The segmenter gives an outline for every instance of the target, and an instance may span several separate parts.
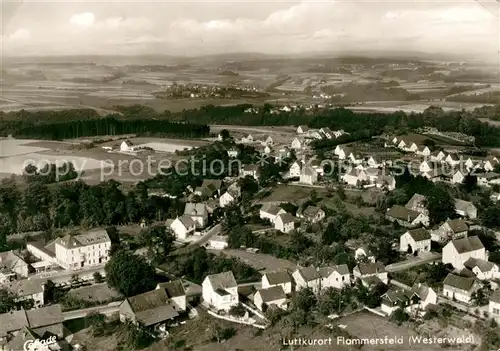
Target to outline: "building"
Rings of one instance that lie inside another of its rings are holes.
[[[458,199],[454,199],[455,203],[455,212],[460,216],[472,219],[476,219],[477,217],[477,209],[473,204],[472,202],[462,200]]]
[[[196,223],[189,215],[183,215],[178,217],[168,225],[176,237],[178,239],[182,240],[186,240],[189,236],[194,234],[196,230]]]
[[[176,280],[164,283],[159,283],[155,289],[161,289],[165,290],[166,294],[169,299],[174,309],[179,313],[186,311],[187,301],[187,297],[186,292],[183,285],[182,280],[178,279],[180,280]]]
[[[12,251],[0,252],[0,284],[6,283],[19,278],[27,278],[30,270],[29,264],[26,263],[18,254],[11,250]]]
[[[450,241],[442,250],[442,262],[445,264],[450,264],[456,269],[462,270],[465,266],[465,262],[471,258],[480,259],[487,261],[488,260],[485,248],[480,239],[476,236],[472,236]]]
[[[124,140],[120,145],[120,151],[123,152],[133,152],[135,149],[135,147],[132,142],[128,140]]]
[[[470,258],[464,262],[464,266],[473,273],[480,280],[490,280],[500,278],[500,273],[498,265],[492,262],[487,261],[482,259]]]
[[[410,210],[414,211],[428,215],[428,211],[426,207],[426,197],[423,195],[416,193],[415,193],[406,204],[405,207]]]
[[[497,319],[500,318],[500,289],[498,289],[491,295],[489,303],[489,312],[490,316],[497,318]]]
[[[208,223],[208,212],[205,203],[186,203],[184,213],[184,215],[189,216],[196,224],[196,229],[201,229],[205,227]]]
[[[295,150],[300,150],[304,147],[304,143],[298,138],[294,138],[291,143],[291,148]]]
[[[293,230],[295,229],[295,219],[291,214],[287,213],[283,213],[277,215],[274,222],[275,229],[280,231],[284,233],[288,233]]]
[[[275,286],[280,286],[286,294],[291,294],[292,290],[292,278],[287,271],[277,271],[265,273],[262,277],[262,288],[267,288]]]
[[[449,219],[441,225],[438,229],[432,232],[432,240],[438,242],[445,242],[451,239],[453,240],[462,238],[467,237],[469,227],[466,222],[460,219],[455,219],[451,220]]]
[[[385,284],[389,283],[388,282],[388,274],[386,270],[384,265],[380,262],[373,263],[360,263],[353,269],[353,273],[354,277],[362,280],[366,278],[373,277],[378,278],[376,279]]]
[[[140,322],[146,327],[150,327],[155,326],[173,319],[179,315],[174,307],[174,303],[170,300],[165,289],[160,288],[127,298],[119,305],[120,322],[124,322],[128,320],[134,323]]]
[[[400,308],[401,308],[408,312],[412,312],[412,309],[418,306],[420,302],[420,298],[414,291],[405,289],[399,289],[395,290],[390,290],[382,295],[381,310],[389,316],[395,311]]]
[[[202,297],[204,302],[218,311],[220,310],[229,311],[230,308],[239,304],[238,287],[232,271],[230,271],[220,273],[206,276],[202,284]]]
[[[289,169],[288,176],[290,178],[299,178],[301,174],[302,165],[301,162],[297,161],[294,161],[290,167]]]
[[[431,235],[427,229],[421,228],[409,230],[400,236],[400,252],[407,252],[415,254],[422,252],[430,252],[431,248]]]
[[[338,265],[329,267],[322,267],[318,269],[318,272],[321,277],[321,288],[322,290],[332,287],[330,288],[342,289],[343,287],[350,286],[351,284],[350,274],[348,266],[345,264]]]
[[[212,237],[211,237],[208,242],[208,247],[215,250],[223,250],[227,248],[228,246],[228,237],[226,236],[222,236],[216,235]]]
[[[302,125],[298,126],[297,130],[297,134],[307,134],[309,131],[309,127],[305,125]]]
[[[260,167],[257,165],[250,164],[248,165],[244,165],[242,169],[241,170],[241,176],[243,177],[250,176],[254,178],[254,179],[258,181],[260,176]]]
[[[259,212],[259,217],[262,219],[266,219],[270,221],[273,225],[275,221],[277,216],[281,214],[285,214],[287,212],[286,211],[282,209],[282,208],[272,204],[264,204],[261,208]]]
[[[298,217],[307,221],[311,223],[317,223],[323,220],[326,216],[324,211],[320,208],[316,206],[309,206],[305,209],[297,213],[297,217]]]
[[[310,266],[306,267],[301,267],[296,270],[291,274],[295,282],[295,288],[297,292],[305,288],[311,288],[314,293],[319,293],[321,286],[321,275],[319,274],[314,266]]]
[[[318,179],[318,174],[316,170],[312,167],[308,166],[304,166],[301,171],[300,178],[299,182],[303,184],[313,185],[313,184],[317,183]]]
[[[396,221],[401,225],[410,228],[421,226],[419,225],[428,226],[429,224],[429,216],[423,213],[421,213],[411,210],[399,205],[395,205],[389,209],[386,214],[386,218],[392,222]]]
[[[281,286],[277,285],[271,287],[259,289],[254,296],[254,303],[257,308],[261,311],[265,311],[269,306],[273,305],[286,310],[287,308],[287,299],[286,295]]]
[[[467,304],[471,302],[471,298],[474,292],[478,290],[480,287],[476,279],[469,277],[464,277],[449,273],[443,282],[443,295],[449,299]]]
[[[32,299],[34,303],[34,308],[39,308],[45,304],[44,295],[44,282],[36,279],[24,279],[20,280],[16,280],[11,282],[7,285],[9,291],[17,296],[17,301],[20,301]]]

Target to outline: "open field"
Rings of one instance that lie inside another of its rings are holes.
[[[229,249],[227,250],[223,250],[222,253],[229,256],[238,258],[245,263],[253,267],[259,271],[263,274],[269,272],[279,270],[294,270],[297,266],[293,262],[286,260],[277,258],[267,254],[246,252],[245,250]],[[214,250],[208,250],[215,253],[220,253],[222,251]]]

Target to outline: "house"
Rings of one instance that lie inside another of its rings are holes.
[[[227,190],[219,199],[219,205],[222,209],[223,208],[238,201],[240,194],[237,192],[233,190]]]
[[[381,310],[389,316],[395,311],[400,308],[403,308],[405,311],[410,312],[419,304],[420,300],[419,296],[412,290],[410,290],[399,288],[401,289],[387,291],[386,293],[382,295]]]
[[[187,297],[186,292],[184,288],[182,280],[178,279],[179,280],[174,280],[169,282],[157,284],[156,289],[164,289],[168,298],[170,301],[173,307],[178,313],[186,311],[187,302]]]
[[[314,266],[310,266],[306,267],[300,267],[291,274],[295,282],[295,288],[297,292],[305,288],[311,288],[314,293],[319,293],[321,286],[321,276],[318,272]]]
[[[141,323],[146,327],[155,326],[173,319],[179,315],[174,307],[174,303],[170,300],[165,289],[160,288],[127,298],[119,305],[119,311],[120,321],[124,322],[128,320],[134,323]]]
[[[395,190],[396,186],[396,181],[394,176],[390,175],[387,176],[382,176],[377,179],[375,183],[377,188],[385,189],[389,191]]]
[[[445,161],[447,163],[451,166],[455,166],[461,163],[460,158],[457,154],[453,153],[451,153],[446,156]]]
[[[196,224],[196,228],[199,229],[204,228],[208,223],[208,212],[205,203],[193,203],[189,202],[185,204],[184,215],[189,216]]]
[[[260,176],[260,167],[257,165],[249,164],[251,165],[244,165],[241,170],[241,176],[243,177],[250,176],[254,178],[254,179],[258,181]]]
[[[54,335],[58,339],[62,339],[64,335],[63,325],[64,319],[60,303],[50,306],[27,310],[23,309],[0,314],[0,345],[6,350],[23,350],[25,340],[21,340],[20,344],[15,342],[20,338],[25,337],[21,332],[27,328],[30,333],[44,336],[45,334]]]
[[[471,302],[471,298],[474,292],[478,290],[480,287],[476,279],[469,277],[464,277],[450,273],[447,276],[443,282],[443,295],[449,299],[460,302],[467,303],[467,304]]]
[[[309,131],[309,127],[305,125],[302,125],[298,126],[297,130],[297,134],[307,134]]]
[[[477,178],[477,184],[481,186],[489,187],[495,184],[500,184],[500,174],[493,172],[486,172],[484,173],[479,173],[475,174]]]
[[[265,273],[262,277],[262,288],[267,288],[275,286],[280,286],[286,294],[291,294],[292,290],[292,278],[287,271],[277,271]]]
[[[462,184],[467,174],[463,171],[461,170],[457,170],[453,175],[451,181],[454,184]]]
[[[18,254],[11,250],[12,251],[0,252],[0,284],[3,284],[9,282],[18,278],[27,278],[30,270],[29,264],[26,263]]]
[[[324,127],[320,129],[320,133],[324,135],[325,138],[329,139],[333,139],[335,137],[334,134],[331,129],[327,127]]]
[[[431,288],[426,285],[421,283],[417,283],[412,287],[412,291],[418,296],[420,300],[419,305],[420,303],[420,309],[425,310],[428,306],[437,305],[437,294],[434,289]]]
[[[366,247],[360,247],[355,250],[355,260],[357,261],[362,260],[366,260],[373,263],[377,260],[376,259],[372,252]]]
[[[341,289],[346,286],[350,286],[351,284],[350,274],[348,266],[346,264],[343,264],[330,267],[322,267],[318,269],[318,272],[321,277],[321,290],[323,290],[331,287],[332,288]]]
[[[429,225],[429,216],[423,213],[419,213],[419,212],[411,210],[399,205],[395,205],[389,209],[386,214],[386,218],[392,222],[396,221],[401,225],[409,228],[416,227],[420,225],[427,226]]]
[[[212,237],[211,237],[208,242],[208,247],[215,250],[223,250],[227,248],[228,246],[228,237],[226,236],[222,236],[216,235]]]
[[[429,157],[431,155],[431,151],[427,146],[423,145],[419,145],[416,151],[416,154],[426,157]]]
[[[291,148],[295,150],[300,150],[305,146],[303,142],[298,138],[294,138],[291,143]]]
[[[239,154],[239,150],[236,148],[233,147],[227,150],[228,157],[233,158],[237,158]]]
[[[455,211],[458,215],[472,219],[476,219],[477,217],[477,209],[473,204],[472,202],[466,201],[459,199],[454,199],[455,203]]]
[[[311,185],[315,184],[318,180],[318,172],[312,167],[308,166],[304,166],[301,171],[300,178],[299,182],[305,184]]]
[[[442,162],[446,159],[447,155],[447,154],[442,151],[437,152],[431,153],[430,160],[436,162]]]
[[[497,264],[482,259],[470,258],[464,262],[464,266],[473,273],[480,280],[489,280],[494,279],[500,277],[499,268]]]
[[[302,165],[301,162],[297,161],[294,161],[290,167],[289,169],[288,176],[290,178],[299,178],[301,174]]]
[[[169,224],[167,223],[168,227],[172,230],[175,235],[177,239],[186,240],[189,235],[193,235],[196,230],[196,223],[189,215],[183,215],[178,217],[173,221]]]
[[[488,309],[490,316],[497,318],[500,318],[500,289],[496,289],[492,295],[491,295],[489,303],[489,309]]]
[[[417,229],[409,230],[400,236],[400,252],[409,252],[415,254],[422,252],[430,252],[431,246],[431,235],[426,229],[422,228]]]
[[[261,311],[265,311],[269,306],[273,305],[286,310],[287,308],[287,298],[285,293],[282,287],[278,285],[279,286],[274,286],[266,288],[259,289],[254,296],[254,303],[257,308]]]
[[[247,136],[242,137],[241,142],[242,143],[253,143],[254,141],[254,139],[252,135],[250,134],[245,135]]]
[[[280,231],[284,233],[288,233],[293,230],[294,230],[295,226],[295,219],[291,214],[287,213],[281,213],[283,214],[278,214],[275,219],[274,222],[275,229]]]
[[[466,261],[471,258],[480,259],[487,261],[488,260],[486,251],[484,246],[480,240],[476,235],[471,237],[467,237],[450,241],[442,250],[442,262],[446,264],[450,263],[454,268],[459,270],[463,269]]]
[[[218,274],[208,275],[204,280],[202,284],[202,297],[204,302],[218,311],[220,310],[229,311],[230,308],[239,304],[238,287],[232,271],[226,271]]]
[[[135,147],[132,142],[128,140],[124,140],[120,145],[120,151],[123,152],[133,152],[135,149]]]
[[[44,282],[36,279],[23,279],[21,280],[17,280],[10,282],[7,286],[8,290],[12,293],[17,296],[16,301],[22,301],[32,299],[34,302],[34,307],[39,308],[45,304],[44,295]]]
[[[427,198],[423,195],[415,193],[406,204],[405,207],[410,210],[422,213],[427,215],[430,213],[429,212],[425,206],[426,204]]]
[[[374,263],[360,263],[356,266],[355,266],[353,270],[353,274],[355,278],[362,279],[370,277],[375,277],[386,285],[388,282],[388,274],[386,270],[384,265],[380,262],[376,262]]]
[[[451,240],[462,238],[467,236],[469,228],[466,222],[460,219],[455,219],[451,220],[449,219],[441,225],[437,230],[433,231],[432,236],[432,240],[438,242],[445,242],[451,239]]]
[[[286,211],[282,209],[282,208],[272,204],[264,204],[260,210],[259,213],[259,217],[262,219],[266,219],[270,221],[273,225],[275,220],[278,215],[286,213]]]
[[[305,209],[297,213],[297,217],[304,219],[309,222],[312,223],[316,223],[322,221],[325,217],[325,212],[320,208],[316,206],[309,206]]]
[[[109,252],[111,245],[111,241],[106,230],[101,228],[97,228],[88,231],[84,233],[72,236],[68,235],[57,239],[54,244],[55,256],[55,262],[64,269],[73,270],[77,270],[86,267],[102,265],[106,263],[109,259]]]

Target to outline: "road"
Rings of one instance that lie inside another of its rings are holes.
[[[406,270],[417,266],[435,261],[441,261],[442,255],[438,253],[432,253],[428,253],[423,257],[413,257],[410,259],[392,264],[386,266],[386,271],[390,273],[395,272]]]
[[[110,315],[119,311],[119,306],[123,301],[116,301],[118,302],[113,302],[106,305],[82,309],[71,311],[63,312],[63,317],[65,321],[70,320],[76,319],[83,318],[91,314],[99,313],[100,314]]]

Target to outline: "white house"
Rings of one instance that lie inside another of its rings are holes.
[[[295,282],[295,288],[297,292],[305,288],[311,288],[314,293],[319,293],[321,286],[321,277],[314,266],[310,266],[306,267],[301,267],[296,270],[291,274]]]
[[[400,236],[400,252],[410,252],[415,254],[422,252],[429,252],[431,248],[431,234],[426,229],[422,228],[417,229],[409,230]]]
[[[391,221],[396,221],[401,225],[409,228],[416,227],[422,225],[426,227],[429,225],[429,216],[424,213],[420,213],[416,211],[411,210],[399,205],[395,205],[389,209],[386,214],[386,218]]]
[[[295,219],[291,214],[287,213],[281,213],[283,214],[278,214],[275,219],[274,222],[275,229],[280,231],[284,233],[288,233],[293,230],[294,230],[295,226]]]
[[[467,260],[471,258],[480,259],[487,261],[488,259],[485,248],[480,239],[476,236],[472,236],[450,241],[442,250],[442,261],[445,265],[449,263],[456,269],[462,269],[465,267],[464,264]]]
[[[304,166],[301,171],[300,178],[299,182],[305,184],[311,185],[315,184],[318,180],[318,172],[312,167],[308,166]]]
[[[169,224],[169,227],[175,235],[177,239],[183,240],[187,239],[189,235],[193,235],[196,230],[196,223],[189,215],[183,215],[178,217]]]
[[[468,304],[471,302],[471,298],[474,292],[480,288],[479,284],[475,278],[458,276],[450,273],[443,282],[443,295],[449,299]]]
[[[196,228],[200,229],[205,227],[208,223],[208,213],[207,209],[206,204],[202,203],[186,203],[185,207],[184,214],[185,215],[189,216],[196,224]]]
[[[180,280],[175,280],[163,283],[157,284],[156,289],[164,289],[168,297],[172,303],[174,308],[177,312],[181,312],[186,311],[187,301],[187,295],[185,290],[183,284],[182,280],[178,279]]]
[[[124,140],[120,145],[120,151],[123,152],[133,152],[135,149],[135,147],[132,142],[128,140]]]
[[[461,170],[457,170],[453,175],[451,181],[454,184],[462,184],[467,174]]]
[[[344,287],[351,285],[350,273],[347,265],[343,264],[339,265],[330,267],[322,267],[318,269],[318,272],[321,277],[321,290],[326,289],[332,287],[332,288],[341,289]]]
[[[291,294],[292,290],[292,278],[288,272],[284,271],[276,271],[274,272],[268,272],[262,276],[262,288],[267,288],[275,286],[280,286],[286,294]]]
[[[304,144],[299,138],[294,138],[291,143],[291,148],[295,150],[301,150],[303,148]]]
[[[386,270],[384,265],[380,262],[376,262],[374,263],[360,263],[353,269],[353,273],[354,277],[363,280],[364,278],[375,277],[386,285],[388,282],[388,274]]]
[[[239,193],[235,191],[227,190],[219,199],[219,206],[223,208],[237,201],[239,197]]]
[[[305,134],[309,132],[309,127],[305,125],[302,125],[298,126],[297,130],[297,134]]]
[[[276,306],[282,309],[287,309],[287,299],[286,295],[281,286],[274,286],[260,289],[255,293],[254,298],[254,303],[257,308],[261,311],[265,311],[266,308],[272,305]]]
[[[212,237],[211,237],[208,242],[208,247],[215,250],[223,250],[227,248],[228,246],[228,237],[226,236],[222,236],[216,235]]]
[[[220,310],[229,311],[230,308],[239,304],[238,287],[232,271],[230,271],[220,273],[206,276],[202,284],[202,297],[204,302],[218,311]]]
[[[287,212],[286,211],[279,207],[275,205],[271,204],[264,204],[260,210],[259,213],[259,217],[262,219],[268,219],[273,225],[275,221],[277,216],[281,214],[285,214]]]
[[[468,201],[466,201],[459,199],[454,199],[455,203],[455,211],[458,215],[472,219],[476,219],[477,217],[477,209],[473,203]]]
[[[490,316],[497,318],[495,319],[500,319],[500,289],[498,289],[491,295],[489,303],[489,312]]]
[[[301,171],[302,167],[301,162],[297,161],[294,161],[290,167],[289,169],[288,176],[288,177],[293,178],[299,178],[301,174]]]
[[[464,266],[473,273],[480,280],[490,280],[500,278],[499,268],[497,264],[485,260],[473,258],[469,258],[465,263],[464,261]]]

